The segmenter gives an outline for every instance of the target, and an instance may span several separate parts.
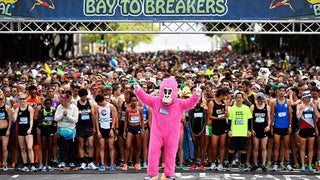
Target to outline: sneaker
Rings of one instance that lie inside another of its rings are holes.
[[[75,164],[72,162],[70,163],[69,164],[70,169],[71,168],[75,168]]]
[[[40,170],[42,170],[45,166],[42,164],[40,164],[38,168]]]
[[[296,163],[296,165],[295,163],[293,167],[296,169],[299,169],[300,166],[299,163]]]
[[[293,169],[289,163],[288,163],[286,167],[287,170],[289,171],[293,171]]]
[[[24,172],[29,172],[30,171],[28,167],[27,166],[23,166],[25,167],[21,168],[21,171]]]
[[[233,159],[231,166],[232,167],[234,168],[237,167],[237,162],[234,160]]]
[[[124,164],[122,168],[123,171],[127,171],[128,169],[128,165],[126,164]]]
[[[306,168],[305,170],[305,166],[302,166],[300,170],[300,171],[305,172]]]
[[[105,171],[105,167],[106,166],[102,165],[99,167],[99,171]]]
[[[283,170],[287,170],[287,169],[284,165],[284,163],[280,163],[280,164],[278,168]]]
[[[7,165],[3,165],[3,171],[8,171],[8,166]]]
[[[86,163],[81,163],[81,165],[79,169],[81,170],[85,170],[87,167],[86,168]]]
[[[200,165],[200,171],[204,171],[205,170],[205,166],[204,165]]]
[[[223,165],[221,164],[220,163],[216,169],[219,171],[222,171],[223,169]]]
[[[196,169],[197,168],[197,164],[195,163],[193,163],[190,168],[192,170]]]
[[[247,165],[245,164],[241,164],[239,168],[239,169],[241,172],[245,172],[248,171]]]
[[[314,168],[313,170],[312,166],[308,166],[307,170],[309,171],[307,172],[314,172]]]
[[[146,169],[147,169],[147,163],[145,161],[143,164],[143,168]]]
[[[47,170],[48,169],[44,166],[41,170],[42,172],[46,172]]]
[[[145,180],[158,180],[158,176],[148,176],[143,179]]]
[[[72,162],[70,163],[69,164],[71,172],[72,171],[77,171],[78,170],[73,162]]]
[[[184,168],[184,167],[181,163],[178,167],[178,169],[183,170]]]
[[[274,164],[272,170],[273,171],[278,171],[278,165],[276,164]]]
[[[267,167],[263,165],[262,167],[261,167],[263,172],[267,172],[268,171]]]
[[[258,166],[257,165],[253,165],[250,170],[252,171],[256,171],[258,168]]]
[[[212,163],[210,167],[210,170],[216,170],[216,164],[214,163]]]
[[[65,167],[65,163],[63,162],[61,162],[58,166],[59,168],[63,167],[64,168]]]
[[[88,164],[87,169],[95,170],[99,168],[93,163],[95,162],[92,162]]]
[[[317,171],[320,171],[320,164],[317,168]]]
[[[46,166],[47,171],[51,171],[50,172],[54,170],[51,166]]]
[[[33,172],[37,172],[37,168],[33,165],[32,167],[31,165],[31,171]]]
[[[115,171],[116,169],[114,165],[112,164],[110,167],[110,171]]]
[[[226,168],[225,169],[226,171],[230,171],[231,170],[231,166],[228,162],[228,164],[226,164]]]
[[[140,165],[139,164],[135,164],[134,167],[134,169],[138,171],[141,170]]]
[[[270,161],[268,161],[266,167],[267,168],[271,168],[272,166],[272,162]]]
[[[165,178],[168,180],[175,180],[175,177],[173,176],[169,176]]]

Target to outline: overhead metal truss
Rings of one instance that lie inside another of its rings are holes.
[[[205,21],[193,22],[187,21],[145,22],[147,21],[134,22],[130,21],[126,22],[121,21],[121,22],[112,21],[108,22],[104,21],[59,21],[37,20],[30,20],[12,21],[0,20],[0,33],[9,33],[32,34],[73,33],[71,34],[95,33],[100,34],[104,33],[115,34],[180,34],[320,34],[320,20],[285,20],[263,21],[244,21],[240,20],[236,21]],[[117,26],[113,25],[117,22]]]

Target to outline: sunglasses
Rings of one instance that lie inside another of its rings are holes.
[[[0,98],[0,101],[4,100],[2,99],[4,98]]]
[[[19,100],[26,100],[26,98],[19,98]]]

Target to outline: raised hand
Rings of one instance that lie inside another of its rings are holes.
[[[199,82],[196,86],[196,91],[195,91],[197,96],[201,96],[202,89],[201,88]]]
[[[133,86],[134,90],[139,90],[141,87],[138,82],[134,82],[136,83],[133,83]]]

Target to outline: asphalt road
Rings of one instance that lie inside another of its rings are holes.
[[[145,169],[140,171],[136,171],[132,168],[125,172],[119,168],[115,171],[111,171],[107,170],[103,172],[96,170],[87,170],[69,171],[61,172],[57,169],[51,172],[32,172],[24,173],[26,172],[14,171],[12,168],[5,172],[2,169],[0,172],[0,180],[14,179],[21,180],[65,180],[63,179],[72,180],[136,180],[141,180],[147,175]],[[263,180],[267,179],[282,180],[282,179],[287,180],[307,180],[320,179],[320,172],[315,172],[311,173],[307,172],[301,172],[296,169],[293,171],[285,171],[271,172],[264,173],[260,169],[254,172],[240,172],[236,167],[230,171],[214,171],[208,170],[200,172],[199,170],[177,170],[175,175],[177,180],[182,180],[186,179],[195,180],[225,180],[229,179],[242,180],[249,180],[247,179],[256,180]],[[163,175],[163,170],[160,170],[159,179],[164,179],[160,176]]]

